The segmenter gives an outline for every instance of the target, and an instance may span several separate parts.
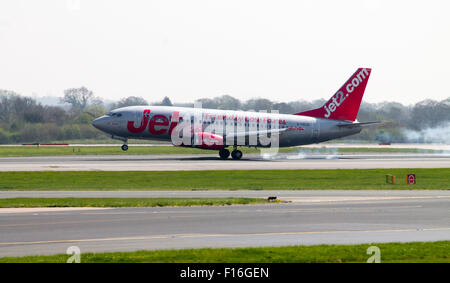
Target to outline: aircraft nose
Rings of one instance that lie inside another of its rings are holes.
[[[106,131],[107,127],[107,123],[108,117],[105,115],[104,115],[92,121],[92,125],[96,128],[102,131]]]

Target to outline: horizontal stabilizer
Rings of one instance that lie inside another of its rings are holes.
[[[379,124],[383,124],[387,122],[376,121],[374,122],[366,122],[358,123],[360,122],[345,124],[340,124],[336,125],[339,127],[348,128],[360,127],[364,127]]]

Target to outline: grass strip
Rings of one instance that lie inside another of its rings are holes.
[[[175,206],[223,205],[246,204],[252,204],[267,203],[267,199],[247,198],[12,198],[10,199],[0,199],[0,208],[12,208],[35,207],[152,207]]]
[[[306,246],[268,247],[267,248],[205,249],[167,250],[102,253],[81,253],[81,263],[349,263],[356,262],[365,263],[371,255],[367,255],[367,249],[371,246],[377,246],[380,250],[380,259],[382,263],[450,263],[450,241],[433,242],[393,243],[348,245],[328,245]],[[70,256],[63,254],[58,255],[46,256],[8,257],[0,258],[0,263],[65,263]]]
[[[412,169],[341,169],[319,170],[249,170],[181,171],[66,171],[20,172],[0,172],[0,190],[325,190],[400,190],[433,189],[446,190],[450,189],[450,168],[426,169]],[[406,174],[416,174],[417,184],[413,185],[406,185]],[[386,184],[386,174],[391,174],[397,177],[397,184]]]

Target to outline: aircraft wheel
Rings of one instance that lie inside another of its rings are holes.
[[[124,146],[123,144],[121,148],[123,151],[127,151],[128,150],[128,146],[124,144]]]
[[[225,149],[222,149],[219,151],[219,155],[221,159],[227,159],[230,155],[230,154],[229,150]]]
[[[234,150],[231,154],[232,158],[235,160],[239,160],[241,159],[243,155],[241,151],[239,150]]]

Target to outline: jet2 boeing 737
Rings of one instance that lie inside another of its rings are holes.
[[[359,133],[365,126],[375,124],[380,122],[371,122],[359,123],[356,119],[367,83],[372,70],[368,68],[359,68],[331,98],[320,108],[294,114],[285,114],[193,108],[158,106],[133,106],[116,109],[92,122],[93,126],[102,131],[111,135],[111,138],[123,141],[122,150],[126,151],[128,139],[164,140],[172,142],[174,146],[195,147],[208,150],[218,150],[220,158],[227,159],[230,155],[230,151],[226,147],[234,147],[231,154],[233,159],[242,159],[242,153],[237,146],[260,147],[286,147],[318,143]]]

